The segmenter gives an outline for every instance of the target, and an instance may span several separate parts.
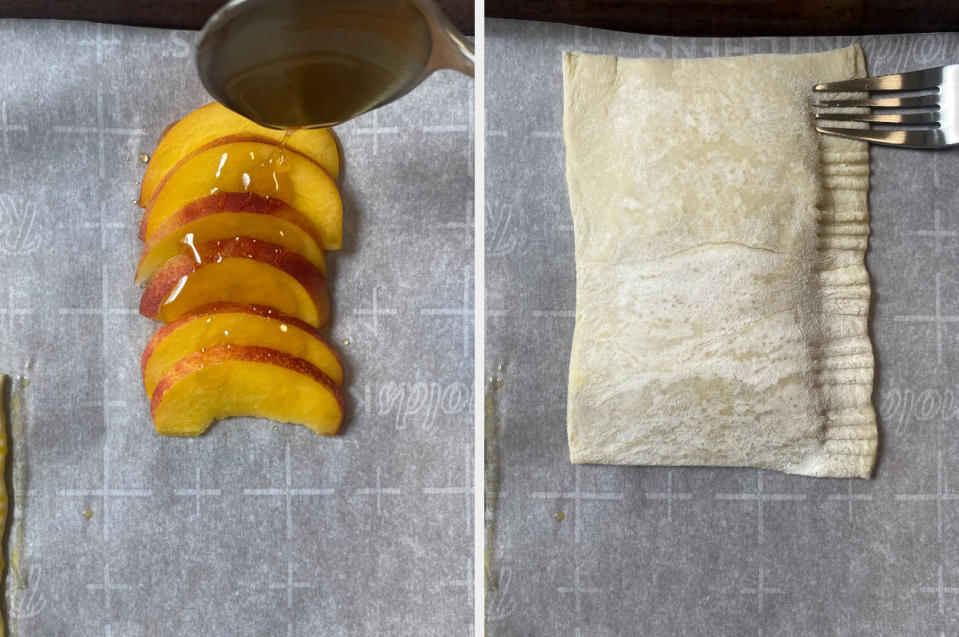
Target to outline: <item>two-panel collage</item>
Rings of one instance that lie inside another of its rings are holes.
[[[959,4],[943,0],[772,1],[768,0],[230,0],[0,0],[0,637],[827,637],[959,636]]]

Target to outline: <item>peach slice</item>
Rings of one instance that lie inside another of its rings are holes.
[[[219,192],[252,192],[258,195],[282,200],[308,218],[322,239],[323,249],[339,249],[342,239],[342,202],[334,181],[319,165],[300,154],[285,149],[280,155],[278,146],[260,142],[233,142],[210,147],[187,160],[174,172],[168,174],[158,186],[144,213],[140,228],[140,240],[150,241],[154,238],[157,228],[185,205],[202,197]]]
[[[330,345],[305,322],[285,316],[271,309],[235,304],[217,304],[204,307],[188,313],[182,318],[163,326],[156,332],[148,343],[141,358],[141,370],[148,397],[152,397],[155,388],[163,376],[181,359],[193,353],[219,345],[267,347],[307,361],[324,373],[336,387],[341,386],[343,377],[342,365]]]
[[[280,246],[245,237],[238,237],[228,240],[217,240],[193,246],[193,259],[183,254],[174,257],[158,270],[141,296],[140,314],[169,323],[202,306],[214,303],[236,303],[275,308],[279,312],[299,319],[317,328],[327,322],[330,306],[328,292],[324,276],[303,257]]]
[[[189,251],[188,243],[204,243],[211,240],[228,238],[242,235],[282,246],[304,257],[325,276],[325,262],[320,240],[309,221],[299,212],[280,200],[261,197],[252,193],[230,193],[222,192],[196,200],[183,207],[162,224],[142,252],[135,276],[135,284],[142,285],[170,258]]]
[[[281,142],[286,135],[285,131],[265,128],[237,114],[218,103],[214,102],[196,109],[168,128],[163,134],[148,164],[142,180],[139,204],[143,208],[152,197],[158,184],[182,159],[201,147],[220,138],[232,135],[254,135],[275,143]],[[285,146],[313,160],[322,167],[335,179],[339,171],[339,157],[336,139],[329,129],[303,129],[288,137]]]
[[[151,398],[151,412],[157,432],[162,435],[196,436],[204,432],[215,420],[239,416],[252,416],[303,425],[322,435],[336,435],[342,423],[344,414],[343,398],[330,379],[311,363],[286,353],[266,347],[217,345],[191,354],[178,361],[160,380]]]

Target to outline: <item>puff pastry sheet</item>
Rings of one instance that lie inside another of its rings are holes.
[[[630,59],[574,53],[564,53],[564,130],[567,180],[575,231],[577,307],[569,373],[567,434],[572,463],[750,466],[812,476],[869,477],[876,459],[877,431],[872,403],[873,355],[867,328],[871,284],[863,262],[868,238],[868,149],[864,143],[817,135],[810,121],[810,88],[817,83],[866,75],[862,51],[856,46],[813,55],[773,55],[704,59]]]

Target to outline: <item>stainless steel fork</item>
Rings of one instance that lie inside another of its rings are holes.
[[[818,123],[865,122],[869,127],[859,128],[830,125],[816,126],[816,130],[822,133],[879,144],[918,148],[941,148],[959,144],[959,63],[941,67],[905,73],[819,84],[814,87],[814,116]],[[829,93],[859,93],[867,96],[828,96]],[[909,92],[906,96],[895,94]],[[836,112],[837,107],[845,112]]]

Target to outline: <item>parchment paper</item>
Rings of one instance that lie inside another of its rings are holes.
[[[346,156],[342,177],[345,247],[329,256],[334,307],[331,336],[346,361],[349,410],[345,431],[335,439],[321,438],[304,428],[246,419],[218,424],[199,440],[162,438],[154,433],[138,368],[140,351],[157,324],[137,315],[138,293],[131,280],[141,244],[136,239],[139,152],[150,153],[163,126],[209,100],[195,76],[191,50],[197,34],[80,23],[4,21],[0,24],[0,149],[5,167],[0,173],[0,369],[15,376],[12,481],[16,500],[9,541],[12,567],[7,577],[7,606],[12,636],[164,636],[469,635],[471,630],[472,232],[472,82],[454,73],[439,73],[407,98],[337,129]]]
[[[959,34],[795,39],[668,39],[544,24],[487,21],[486,304],[487,419],[488,626],[490,635],[953,635],[959,628],[959,443],[959,213],[959,151],[927,152],[872,148],[872,234],[867,261],[874,292],[872,335],[878,366],[874,401],[880,417],[880,459],[873,481],[814,479],[746,469],[570,466],[565,425],[567,367],[575,309],[573,237],[564,173],[560,51],[575,50],[635,57],[678,57],[819,51],[861,42],[872,75],[959,62]]]

